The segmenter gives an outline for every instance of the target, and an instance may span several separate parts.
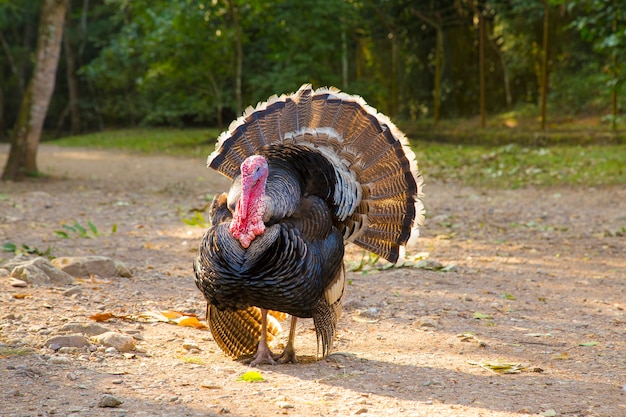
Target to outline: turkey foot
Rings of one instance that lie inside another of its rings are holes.
[[[249,365],[252,367],[262,364],[266,364],[275,365],[278,363],[274,359],[273,354],[269,348],[266,341],[263,339],[258,343],[257,351],[253,357],[253,358]]]
[[[296,358],[295,351],[293,348],[293,346],[287,345],[282,353],[276,358],[277,362],[281,364],[292,363],[296,364],[298,362]]]

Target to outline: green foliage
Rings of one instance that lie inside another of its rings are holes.
[[[219,1],[198,4],[185,0],[160,1],[144,0],[133,1],[115,0],[119,8],[113,19],[126,22],[97,59],[81,70],[105,93],[107,100],[103,106],[103,113],[111,118],[130,115],[138,123],[180,125],[187,117],[192,122],[213,122],[217,119],[216,112],[232,104],[231,94],[224,93],[230,88],[231,75],[233,71],[233,30],[229,23],[226,3]]]
[[[91,238],[96,237],[100,235],[100,233],[95,225],[89,220],[87,222],[87,228],[82,226],[77,220],[72,225],[66,224],[62,224],[62,227],[66,230],[55,230],[54,233],[58,236],[62,238],[67,239],[74,237],[83,238]]]
[[[194,226],[204,228],[210,227],[210,223],[207,223],[205,219],[203,214],[199,211],[194,211],[192,216],[184,218],[182,218],[182,221],[186,224],[190,226]]]
[[[536,0],[442,1],[370,0],[320,0],[305,2],[298,0],[216,0],[208,2],[185,0],[101,0],[72,4],[64,31],[78,67],[78,96],[83,129],[89,131],[138,125],[185,126],[225,125],[240,113],[239,102],[245,105],[263,100],[272,94],[294,91],[304,82],[312,82],[314,86],[333,85],[359,95],[393,119],[429,120],[433,110],[434,62],[437,27],[442,30],[444,58],[441,85],[441,113],[444,118],[468,117],[478,114],[478,68],[477,9],[486,17],[488,41],[484,51],[486,67],[486,109],[499,114],[507,105],[505,91],[510,90],[513,106],[538,103],[542,45],[542,20],[545,12],[542,2]],[[550,0],[550,94],[548,108],[563,113],[605,112],[609,107],[608,93],[626,94],[623,84],[626,43],[623,8],[619,0]],[[3,114],[0,136],[13,124],[28,75],[32,70],[32,56],[40,3],[26,0],[0,1],[0,32],[6,42],[0,62],[5,77],[2,84]],[[68,80],[66,74],[69,60],[61,57],[56,86],[47,121],[47,131],[67,128]],[[606,120],[619,121],[619,113]],[[242,73],[237,69],[241,59]]]
[[[6,347],[1,347],[0,350],[0,358],[3,358],[13,356],[25,356],[30,355],[34,353],[31,349],[24,348]]]
[[[3,244],[2,249],[5,252],[10,252],[15,254],[16,256],[22,254],[29,254],[34,255],[51,258],[55,258],[51,254],[53,248],[49,247],[44,251],[40,250],[39,248],[24,244],[20,246],[10,242],[8,242]]]
[[[249,371],[244,373],[237,378],[237,381],[250,382],[261,382],[265,381],[265,379],[260,372],[256,371]]]

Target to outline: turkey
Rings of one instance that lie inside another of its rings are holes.
[[[218,139],[216,150],[208,157],[207,166],[233,180],[230,191],[215,196],[209,212],[212,225],[203,236],[194,265],[195,283],[208,302],[207,321],[216,342],[225,353],[233,357],[252,356],[251,365],[296,362],[294,343],[297,318],[313,318],[318,344],[318,358],[327,356],[333,344],[345,290],[344,245],[349,241],[392,262],[397,262],[410,238],[416,237],[423,219],[422,180],[407,140],[388,118],[366,104],[363,99],[329,88],[312,89],[311,85],[303,85],[295,94],[275,96],[253,108],[249,108]],[[287,314],[291,316],[288,341],[281,355],[274,356],[267,344],[280,329],[278,322]]]

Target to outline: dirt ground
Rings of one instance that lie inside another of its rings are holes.
[[[179,311],[203,316],[205,302],[193,283],[191,263],[203,229],[181,221],[206,204],[206,195],[226,189],[229,182],[205,168],[204,160],[61,148],[45,145],[40,148],[40,169],[52,176],[44,180],[0,184],[0,244],[11,243],[44,250],[51,246],[53,256],[103,255],[122,262],[132,270],[133,277],[83,277],[72,296],[59,287],[12,287],[7,276],[0,278],[0,416],[267,416],[274,415],[307,416],[626,416],[626,187],[485,190],[426,180],[427,223],[417,244],[408,254],[424,252],[445,266],[457,265],[448,272],[413,268],[350,272],[347,301],[332,356],[315,362],[315,336],[310,319],[299,322],[296,345],[301,364],[259,367],[263,382],[245,382],[237,379],[251,368],[222,354],[208,331],[160,322],[114,319],[99,324],[137,338],[137,350],[125,355],[95,347],[54,351],[43,343],[68,322],[93,323],[89,317],[97,313],[131,315],[149,311]],[[90,220],[99,230],[99,236],[62,238],[53,232],[77,221],[84,226]],[[104,393],[124,401],[114,409],[97,407]],[[490,365],[521,365],[519,374],[499,374]],[[359,261],[363,252],[352,246],[348,261]],[[4,165],[8,147],[0,146],[0,166]],[[14,255],[4,251],[3,263]]]

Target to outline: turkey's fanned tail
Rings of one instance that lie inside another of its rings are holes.
[[[250,107],[218,139],[217,149],[209,157],[207,164],[229,178],[235,177],[243,160],[252,154],[273,155],[285,149],[302,161],[308,159],[316,162],[315,168],[299,163],[309,178],[325,178],[328,189],[324,195],[317,195],[328,200],[344,238],[393,262],[397,261],[402,254],[402,247],[412,238],[418,236],[418,226],[423,222],[422,182],[413,153],[406,138],[388,118],[366,104],[362,98],[344,93],[334,88],[321,88],[314,91],[310,85],[303,85],[295,94],[274,96],[254,108]]]
[[[230,311],[225,311],[219,310],[212,305],[208,305],[207,310],[207,320],[212,334],[219,347],[229,356],[236,357],[251,355],[255,353],[261,334],[261,310],[256,307],[250,307],[244,310]],[[278,320],[285,320],[286,314],[278,312],[272,311],[268,314],[267,333],[267,340],[271,341],[281,332],[281,326]]]

